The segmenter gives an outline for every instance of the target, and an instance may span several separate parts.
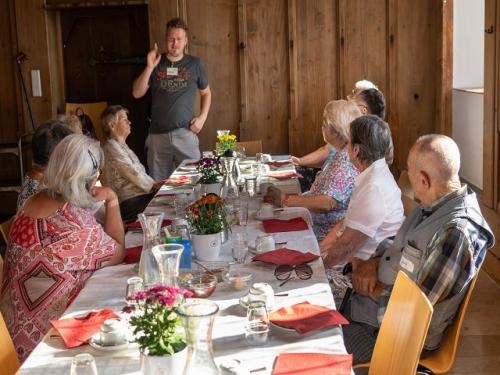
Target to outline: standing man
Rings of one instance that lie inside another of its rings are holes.
[[[138,78],[134,81],[132,93],[135,99],[143,97],[151,86],[152,94],[152,122],[146,142],[149,173],[155,180],[161,180],[169,177],[177,165],[185,159],[199,159],[200,155],[198,135],[206,120],[211,105],[211,93],[208,83],[208,78],[200,59],[184,53],[187,42],[187,26],[181,18],[174,18],[167,22],[166,33],[167,54],[160,55],[157,43],[147,55],[147,66]],[[197,89],[201,95],[201,108],[199,116],[195,116],[194,110],[195,98]]]

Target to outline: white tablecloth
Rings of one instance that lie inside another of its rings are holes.
[[[280,352],[303,352],[346,353],[340,327],[321,330],[301,336],[282,331],[273,327],[265,344],[256,346],[247,342],[244,336],[245,311],[237,302],[244,293],[233,290],[221,282],[210,299],[219,304],[220,310],[216,317],[213,332],[213,346],[217,364],[228,359],[237,359],[250,369],[267,368],[257,374],[270,374],[276,357]],[[87,345],[72,349],[65,349],[62,340],[50,331],[19,370],[19,374],[68,374],[72,357],[78,353],[87,352],[92,354],[96,359],[99,374],[138,374],[140,367],[138,348],[113,353],[99,351]],[[334,308],[334,302],[321,260],[317,260],[311,263],[314,272],[312,278],[308,280],[293,279],[280,288],[274,277],[274,267],[257,262],[251,262],[250,256],[244,265],[236,266],[254,273],[253,282],[266,282],[272,285],[276,293],[288,295],[276,297],[276,307],[284,306],[304,301]],[[97,270],[65,313],[64,317],[87,312],[90,310],[110,307],[118,311],[124,306],[126,279],[137,274],[134,265],[120,265]],[[274,233],[276,242],[287,242],[286,247],[302,251],[310,251],[319,255],[319,247],[311,228],[305,231]],[[259,203],[254,202],[248,227],[249,241],[252,246],[257,235],[264,232],[262,223],[251,218]],[[300,216],[311,224],[310,212],[302,208],[287,208],[278,217],[285,219]],[[163,210],[168,218],[172,213],[172,207],[164,196],[153,201],[148,211]],[[126,237],[127,246],[140,244],[142,240],[141,233],[128,233]],[[229,241],[224,244],[221,259],[231,259],[231,245]],[[288,184],[288,188],[292,188],[291,184],[297,184],[296,180],[290,180]],[[281,181],[280,184],[287,187],[287,181]]]

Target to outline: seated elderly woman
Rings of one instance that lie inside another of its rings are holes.
[[[126,139],[131,131],[130,122],[128,119],[128,111],[124,107],[117,105],[106,108],[101,115],[101,121],[107,140],[103,147],[106,162],[105,163],[101,180],[103,185],[111,187],[117,194],[120,204],[120,209],[123,220],[135,219],[138,213],[143,212],[147,205],[164,182],[163,180],[156,182],[147,174],[145,169],[134,152],[130,149],[126,143]]]
[[[45,167],[54,148],[63,138],[73,133],[73,131],[58,120],[50,120],[37,127],[32,138],[32,149],[33,153],[32,166],[31,170],[25,175],[17,203],[17,211],[21,208],[25,201],[39,190],[39,185],[43,175]]]
[[[388,125],[377,116],[368,115],[357,118],[350,124],[349,156],[352,163],[360,172],[356,179],[355,187],[344,220],[336,225],[320,244],[320,249],[327,272],[334,284],[336,279],[345,287],[345,279],[341,277],[341,265],[350,261],[355,270],[357,259],[366,260],[372,257],[378,246],[384,239],[394,236],[404,219],[401,192],[394,179],[389,169],[385,158],[387,151],[391,144],[391,133]],[[341,299],[343,291],[339,289],[337,297]]]
[[[58,319],[79,292],[93,271],[100,268],[121,263],[124,257],[124,231],[116,195],[110,188],[95,186],[104,159],[99,143],[83,135],[74,134],[65,138],[56,146],[46,167],[42,181],[45,188],[27,200],[14,219],[11,230],[11,243],[7,246],[3,280],[0,297],[0,308],[21,361],[26,358],[50,328],[50,320]],[[105,228],[98,224],[89,209],[97,200],[105,200]]]
[[[337,222],[343,218],[347,210],[349,200],[354,188],[355,178],[359,172],[350,162],[347,147],[349,136],[349,126],[352,121],[361,115],[360,109],[354,104],[344,100],[330,101],[324,108],[321,130],[325,141],[337,150],[332,161],[328,163],[318,175],[312,185],[310,191],[300,196],[291,196],[285,197],[278,188],[270,187],[267,192],[273,198],[273,203],[279,206],[291,206],[308,208],[312,214],[314,231],[318,240],[322,240]]]

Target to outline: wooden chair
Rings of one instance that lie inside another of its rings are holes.
[[[243,147],[245,148],[245,155],[248,156],[254,156],[258,153],[262,153],[262,142],[261,140],[257,140],[255,141],[250,141],[236,142],[236,149]]]
[[[377,338],[372,357],[371,363],[356,366],[354,368],[369,367],[369,375],[411,375],[415,374],[420,356],[429,327],[433,311],[432,305],[420,288],[404,273],[400,271],[397,276],[395,283]]]
[[[2,315],[0,312],[0,374],[5,375],[12,375],[16,373],[20,366],[20,363],[13,343],[4,320]]]
[[[0,231],[3,237],[5,243],[7,246],[10,242],[10,231],[13,221],[14,217],[13,217],[2,223],[0,223]]]
[[[100,119],[101,113],[108,107],[107,102],[97,102],[93,103],[66,103],[65,112],[66,115],[75,115],[76,109],[81,108],[85,114],[89,116],[92,122],[97,136],[100,142],[104,143],[106,139],[101,123]]]
[[[433,352],[425,358],[424,358],[419,361],[419,365],[424,367],[434,374],[443,374],[448,372],[452,367],[455,357],[461,329],[464,319],[465,313],[478,277],[479,273],[478,273],[471,282],[469,286],[466,294],[452,325],[448,327],[443,337],[440,348]],[[422,372],[428,373],[426,370]]]

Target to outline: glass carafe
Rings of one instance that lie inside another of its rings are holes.
[[[184,370],[183,375],[206,375],[219,374],[219,371],[214,361],[212,342],[212,330],[215,316],[219,310],[218,304],[208,300],[193,299],[179,306],[178,313],[182,320],[185,329],[188,348],[188,358]]]
[[[146,287],[160,282],[161,281],[160,277],[159,266],[152,251],[153,247],[162,244],[160,232],[164,214],[162,213],[140,213],[138,216],[143,232],[143,247],[139,264],[139,275],[143,280]]]
[[[154,246],[152,252],[158,264],[159,268],[160,284],[164,285],[177,286],[177,278],[179,274],[179,270],[181,255],[184,250],[184,246],[182,244],[171,243]]]
[[[222,163],[223,169],[223,178],[220,196],[224,198],[233,199],[239,197],[239,190],[234,178],[235,168],[237,158],[233,157],[224,157],[220,159]]]

